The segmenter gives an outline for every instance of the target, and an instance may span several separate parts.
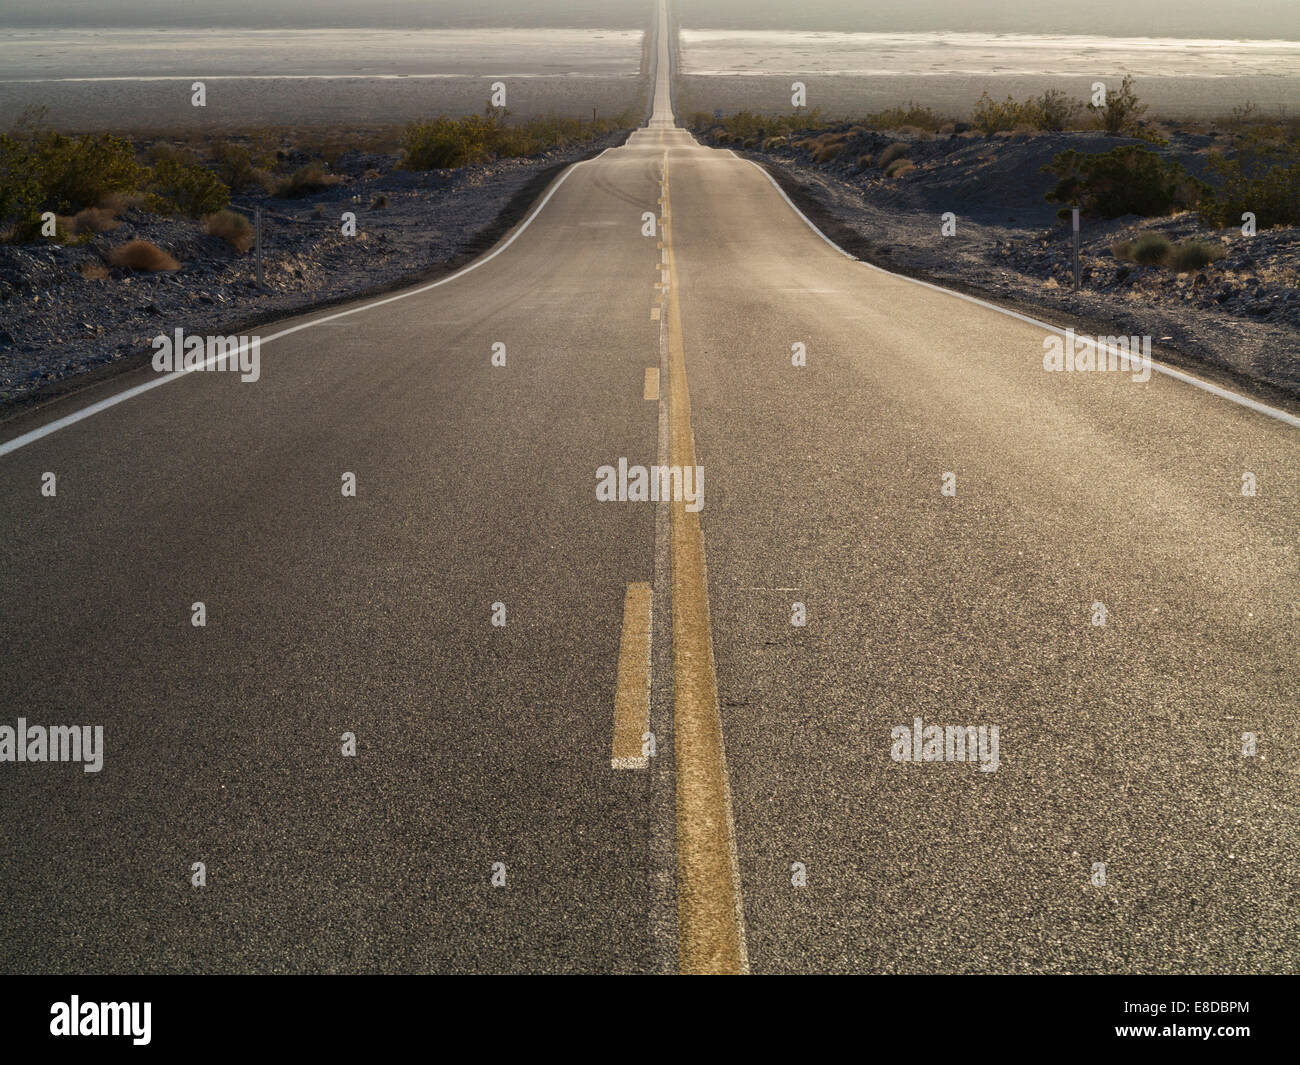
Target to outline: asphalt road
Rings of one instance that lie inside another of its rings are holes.
[[[257,383],[223,372],[190,373],[4,451],[7,444],[159,376],[149,369],[70,396],[0,425],[1,723],[103,725],[104,767],[0,762],[0,970],[8,972],[1111,972],[1274,972],[1300,969],[1300,730],[1296,682],[1300,428],[1166,375],[1045,373],[1042,327],[855,263],[819,238],[756,167],[674,129],[662,47],[653,119],[624,146],[570,169],[497,254],[438,286],[263,328],[267,340]],[[598,468],[619,462],[703,467],[704,508],[597,500]],[[961,762],[894,760],[891,729],[923,725],[999,726],[997,771]],[[646,703],[656,749],[643,768],[611,768],[617,714],[630,729]],[[624,617],[629,585],[649,585],[648,641]]]

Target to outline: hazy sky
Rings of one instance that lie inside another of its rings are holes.
[[[690,27],[876,31],[939,30],[1139,36],[1300,39],[1300,0],[678,0],[682,23]],[[0,26],[263,27],[547,26],[637,28],[647,24],[654,0],[0,0]]]

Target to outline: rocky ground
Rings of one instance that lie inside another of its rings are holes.
[[[1071,227],[1055,218],[1058,207],[1043,199],[1056,180],[1039,169],[1061,151],[1101,152],[1138,141],[1090,132],[1000,134],[990,138],[974,133],[878,132],[858,129],[846,149],[827,162],[816,162],[810,148],[795,147],[797,132],[782,144],[744,146],[706,133],[701,139],[728,147],[765,165],[807,213],[853,254],[896,271],[923,277],[1096,334],[1151,336],[1161,358],[1246,387],[1271,399],[1300,398],[1300,227],[1274,228],[1246,238],[1239,229],[1211,230],[1189,211],[1162,219],[1121,218],[1106,222],[1085,222],[1081,238],[1082,289],[1072,292]],[[1176,241],[1193,238],[1222,244],[1227,257],[1192,274],[1118,261],[1111,245],[1153,229]],[[1174,130],[1167,146],[1144,145],[1183,163],[1192,174],[1204,177],[1207,152],[1216,145],[1216,135]],[[858,161],[897,142],[905,143],[917,168],[894,178]],[[956,215],[956,235],[942,236],[941,215]]]
[[[343,183],[302,199],[278,199],[261,191],[234,196],[231,207],[251,216],[253,207],[263,207],[265,289],[256,289],[253,253],[239,253],[192,220],[161,216],[135,207],[124,211],[121,226],[79,245],[0,245],[0,410],[13,409],[111,371],[112,366],[149,352],[153,336],[179,328],[197,335],[226,335],[309,308],[391,288],[450,269],[489,246],[521,216],[560,167],[623,141],[628,133],[621,130],[588,144],[452,170],[414,172],[397,169],[397,156],[349,151],[332,167]],[[111,250],[132,240],[146,240],[169,252],[182,266],[175,272],[141,273],[106,265]],[[346,210],[357,214],[356,236],[344,236],[340,219]],[[82,276],[82,271],[107,275],[96,280]],[[309,161],[288,159],[290,167]]]

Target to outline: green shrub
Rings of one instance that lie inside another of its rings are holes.
[[[1140,104],[1133,88],[1133,77],[1129,75],[1124,77],[1119,91],[1107,92],[1105,105],[1099,106],[1089,101],[1087,107],[1097,116],[1099,128],[1112,135],[1119,135],[1131,130],[1136,124],[1138,117],[1147,111],[1147,105]]]
[[[1042,119],[1037,106],[1031,99],[1019,104],[1009,95],[1004,103],[995,101],[985,91],[972,112],[972,124],[975,128],[988,135],[1004,131],[1010,131],[1022,126],[1040,127]]]
[[[832,123],[823,116],[819,108],[807,112],[791,114],[765,115],[744,111],[716,120],[709,113],[697,112],[692,118],[690,124],[693,129],[707,132],[716,143],[731,143],[755,136],[762,137],[788,135],[796,131],[809,132],[824,129]]]
[[[230,199],[229,190],[213,173],[200,164],[189,162],[173,157],[163,157],[153,166],[148,185],[154,208],[164,213],[179,214],[195,218],[220,211],[227,207]]]
[[[921,106],[909,101],[907,107],[894,107],[867,114],[862,120],[862,125],[869,129],[881,130],[890,129],[898,129],[907,126],[936,133],[948,120],[927,107]]]
[[[270,159],[255,158],[247,148],[229,141],[216,144],[211,153],[211,165],[215,174],[231,191],[238,192],[253,188],[265,188],[268,183]]]
[[[1169,256],[1172,246],[1170,240],[1164,234],[1153,232],[1147,232],[1140,235],[1132,247],[1132,260],[1140,265],[1150,266],[1162,264]]]
[[[1219,152],[1212,153],[1208,161],[1208,169],[1220,179],[1221,184],[1201,201],[1200,214],[1206,223],[1219,227],[1241,224],[1243,213],[1255,214],[1257,227],[1261,229],[1286,225],[1300,225],[1300,142],[1287,136],[1283,127],[1265,126],[1248,132],[1238,138],[1232,156]]]
[[[403,141],[405,152],[403,164],[407,169],[418,170],[458,167],[482,161],[488,157],[487,139],[493,123],[483,116],[473,115],[460,120],[442,117],[428,121],[411,123],[406,129]]]
[[[137,188],[146,171],[136,160],[133,147],[124,140],[107,135],[90,135],[72,138],[55,133],[29,133],[21,137],[0,136],[0,224],[39,232],[39,214],[45,210],[66,216],[97,205],[110,194]]]
[[[1209,187],[1188,174],[1180,164],[1162,159],[1158,154],[1137,146],[1123,146],[1104,153],[1085,154],[1072,149],[1059,154],[1041,169],[1058,177],[1058,184],[1045,196],[1049,202],[1079,206],[1085,216],[1111,218],[1129,214],[1151,217],[1168,215],[1171,211],[1196,206],[1207,193]],[[1069,217],[1069,208],[1057,212],[1062,218]]]
[[[1227,251],[1223,246],[1209,241],[1192,240],[1180,243],[1171,250],[1167,260],[1167,266],[1178,272],[1188,272],[1200,269],[1226,257]]]
[[[1050,89],[1031,102],[1036,111],[1036,124],[1038,128],[1047,131],[1061,131],[1066,129],[1075,115],[1082,109],[1082,104],[1070,98],[1062,90]]]

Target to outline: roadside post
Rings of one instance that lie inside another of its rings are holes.
[[[257,287],[261,288],[261,243],[261,207],[253,208],[252,222],[253,244],[257,251]],[[1077,280],[1074,287],[1079,287]]]
[[[1072,225],[1073,263],[1073,289],[1077,292],[1080,288],[1081,279],[1080,268],[1080,209],[1076,205],[1072,210]]]

